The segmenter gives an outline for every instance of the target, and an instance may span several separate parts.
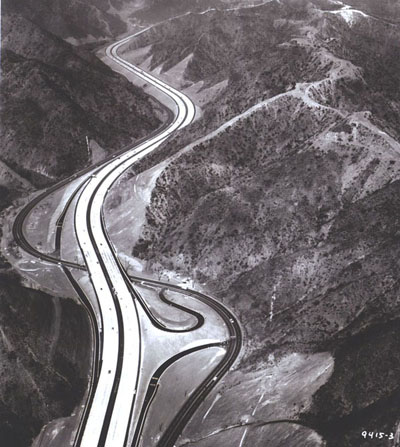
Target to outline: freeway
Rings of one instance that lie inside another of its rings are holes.
[[[30,245],[24,230],[24,223],[32,209],[42,200],[55,191],[78,179],[75,175],[41,193],[21,211],[14,222],[13,231],[15,239],[24,250],[45,261],[60,264],[72,284],[90,316],[95,347],[93,355],[94,369],[84,413],[75,437],[74,445],[83,447],[106,446],[114,447],[127,445],[130,432],[134,428],[134,445],[138,444],[148,408],[152,400],[151,388],[158,389],[153,377],[149,383],[147,396],[138,421],[132,421],[133,410],[139,377],[142,350],[137,306],[142,306],[154,326],[159,325],[135,289],[133,284],[138,280],[160,286],[164,289],[183,290],[170,284],[137,277],[129,278],[123,269],[104,226],[103,205],[107,193],[117,179],[136,162],[153,151],[171,135],[191,123],[195,115],[195,108],[191,100],[172,87],[121,58],[117,50],[131,39],[134,34],[109,46],[106,51],[107,56],[124,68],[154,86],[168,96],[176,104],[177,114],[158,130],[133,147],[122,150],[117,158],[110,157],[102,163],[85,169],[80,174],[82,179],[68,200],[56,223],[56,245],[54,254],[42,253]],[[228,328],[230,337],[224,344],[227,348],[225,357],[178,412],[172,424],[168,427],[158,445],[168,447],[172,446],[193,413],[206,396],[235,361],[241,347],[241,332],[238,324],[229,310],[213,299],[200,293],[183,291],[205,303],[219,314]],[[76,235],[85,265],[59,259],[62,229],[67,211],[76,198],[74,221]],[[70,272],[71,268],[87,270],[96,295],[100,318],[96,318],[93,307]],[[194,315],[198,323],[189,330],[195,330],[203,325],[204,317],[198,313],[175,304],[178,309]],[[173,357],[155,372],[158,378],[175,360],[193,351],[189,350]],[[159,296],[163,302],[168,301],[162,291]],[[203,345],[204,349],[213,345]]]
[[[86,180],[86,177],[90,174],[96,174],[97,168],[111,162],[115,158],[129,150],[132,146],[128,146],[105,158],[105,159],[83,169],[77,173],[50,187],[40,193],[32,200],[23,207],[16,217],[12,228],[13,236],[18,245],[28,253],[41,260],[51,263],[58,263],[60,260],[58,256],[60,247],[61,237],[65,216],[71,204]],[[79,185],[71,195],[64,207],[57,220],[56,226],[55,249],[53,254],[41,252],[31,245],[25,232],[24,225],[33,209],[50,195],[72,183],[79,178]],[[160,128],[155,130],[149,135],[138,140],[136,144],[139,144],[156,135],[170,125],[174,118],[172,111],[163,106],[157,99],[153,98],[154,101],[158,102],[160,107],[166,111],[168,118],[164,124]],[[63,260],[63,265],[73,268],[81,269],[85,269],[85,267],[74,262],[70,262]]]
[[[131,418],[139,375],[141,348],[139,323],[137,309],[115,253],[106,238],[102,221],[102,209],[105,198],[113,183],[133,164],[154,150],[173,133],[191,123],[195,115],[195,107],[190,99],[161,81],[141,71],[118,56],[117,50],[132,37],[128,37],[107,48],[107,56],[156,87],[171,98],[177,106],[178,112],[173,122],[164,130],[133,149],[129,150],[97,171],[84,186],[79,196],[75,213],[75,229],[79,245],[97,297],[103,322],[103,339],[102,366],[92,404],[81,442],[81,447],[104,446],[124,446],[129,434],[129,430],[132,423]]]

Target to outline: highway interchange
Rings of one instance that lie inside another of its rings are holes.
[[[189,98],[169,85],[123,59],[118,53],[119,49],[136,35],[131,35],[109,46],[106,50],[107,56],[122,67],[155,87],[170,98],[176,106],[177,112],[174,116],[169,112],[170,120],[142,141],[97,164],[82,171],[39,194],[36,198],[21,210],[14,223],[13,234],[16,241],[24,250],[42,260],[60,265],[86,309],[90,318],[94,343],[92,376],[80,422],[74,437],[73,445],[85,447],[104,446],[112,447],[140,445],[142,428],[164,371],[180,358],[200,349],[206,349],[216,344],[210,343],[178,353],[162,364],[148,380],[148,385],[138,419],[133,420],[135,403],[142,359],[141,330],[138,315],[138,306],[142,307],[154,326],[160,325],[134,287],[135,283],[147,284],[170,290],[183,292],[205,304],[223,320],[229,334],[227,339],[217,344],[224,347],[226,351],[223,359],[177,411],[172,423],[167,427],[157,445],[161,447],[172,447],[190,418],[212,389],[229,369],[239,354],[242,338],[239,325],[230,311],[217,301],[199,292],[184,290],[175,285],[136,276],[128,277],[111,242],[104,223],[103,204],[109,190],[119,177],[135,163],[153,151],[171,135],[191,123],[195,115],[195,106]],[[30,245],[25,224],[33,208],[48,196],[72,182],[78,183],[57,219],[54,253],[42,253]],[[60,259],[61,235],[67,211],[75,201],[74,226],[76,236],[85,265]],[[73,275],[76,269],[87,271],[96,296],[96,309]],[[190,330],[195,330],[202,325],[207,317],[188,308],[174,304],[177,308],[194,316],[197,322]],[[166,296],[160,293],[160,299],[166,301]],[[160,328],[166,331],[174,331],[164,327]]]

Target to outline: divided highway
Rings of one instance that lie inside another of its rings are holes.
[[[76,175],[45,191],[21,211],[14,222],[13,233],[16,240],[24,250],[45,261],[60,264],[73,285],[91,317],[92,326],[96,328],[95,341],[95,372],[81,423],[76,434],[74,446],[87,447],[120,447],[129,445],[128,440],[135,433],[134,445],[139,442],[140,434],[136,428],[137,421],[132,420],[140,368],[141,354],[141,342],[137,306],[143,304],[131,283],[131,279],[144,281],[173,290],[181,290],[177,286],[141,278],[129,278],[122,267],[104,226],[103,205],[106,196],[113,183],[132,165],[154,150],[172,134],[191,123],[195,115],[195,106],[188,97],[167,84],[121,58],[118,54],[118,49],[141,31],[109,46],[106,51],[107,56],[124,68],[158,89],[165,94],[175,103],[177,111],[175,117],[144,141],[119,153],[117,157],[108,159],[88,177],[89,167],[83,171],[86,175],[72,194],[57,221],[56,228],[56,251],[52,254],[43,254],[30,245],[24,231],[24,223],[33,207],[46,197],[76,179]],[[228,347],[224,359],[180,409],[172,424],[158,443],[159,447],[171,447],[194,412],[205,397],[235,361],[240,350],[242,337],[239,326],[230,311],[213,299],[198,293],[185,290],[184,292],[207,304],[219,314],[228,328],[230,339],[223,345]],[[74,221],[76,235],[85,265],[59,259],[61,234],[67,210],[72,204],[77,196]],[[70,267],[88,271],[100,311],[100,319],[96,318],[88,300],[70,272]],[[147,409],[151,402],[149,397],[147,408],[142,408],[142,419],[139,425],[141,431]],[[175,360],[171,359],[157,373],[161,373]],[[200,326],[204,318],[198,314],[197,321]]]
[[[138,76],[155,86],[175,102],[178,112],[174,121],[157,135],[122,155],[97,171],[83,188],[77,203],[75,215],[75,231],[100,307],[103,323],[102,366],[91,408],[81,442],[82,447],[104,446],[108,447],[123,446],[128,438],[136,390],[134,384],[138,382],[140,362],[140,332],[136,304],[125,281],[125,277],[104,232],[102,221],[102,207],[108,191],[114,182],[133,164],[154,150],[173,133],[191,123],[195,115],[195,108],[191,100],[170,86],[137,68],[118,56],[117,50],[132,37],[128,37],[108,47],[106,52],[107,56]]]

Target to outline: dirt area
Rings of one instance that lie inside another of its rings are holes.
[[[136,285],[134,289],[138,292],[145,302],[148,308],[157,321],[169,328],[175,330],[189,330],[197,324],[197,318],[194,316],[168,304],[161,300],[160,295],[160,289],[156,289],[150,286],[140,286]],[[172,302],[179,302],[177,303],[186,306],[190,308],[190,298],[182,295],[177,298],[171,299],[170,294],[167,294],[167,299]]]
[[[311,429],[303,426],[298,417],[310,407],[313,395],[331,376],[334,363],[332,357],[327,353],[308,355],[293,353],[277,360],[272,356],[262,364],[258,365],[255,371],[246,372],[238,370],[228,375],[202,405],[179,439],[178,446],[195,446],[204,447],[238,445],[242,446],[249,445],[264,446],[267,438],[270,447],[287,446],[324,446],[322,438]],[[292,424],[278,422],[291,419]]]
[[[171,422],[177,411],[202,382],[218,364],[222,359],[226,351],[222,348],[214,347],[216,348],[209,348],[203,351],[193,353],[179,360],[168,368],[161,378],[159,391],[158,391],[148,414],[148,418],[144,428],[143,437],[140,447],[156,447],[159,440],[163,432]],[[195,364],[196,366],[196,373],[193,377],[193,370]],[[154,422],[159,420],[159,424]],[[170,411],[173,407],[174,411]]]
[[[137,241],[141,233],[142,228],[145,222],[145,218],[146,208],[150,202],[151,198],[151,193],[158,177],[169,161],[165,161],[154,167],[136,176],[129,172],[125,174],[114,184],[106,198],[104,206],[106,225],[113,242],[118,247],[119,253],[124,253],[127,257],[131,257],[132,245],[131,240]]]

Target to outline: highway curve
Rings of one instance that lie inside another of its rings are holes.
[[[229,338],[224,344],[226,351],[224,358],[183,405],[159,442],[159,447],[172,447],[185,425],[209,392],[229,369],[239,354],[242,340],[239,324],[229,310],[212,298],[194,291],[189,291],[170,284],[138,277],[129,278],[123,268],[104,227],[103,204],[108,191],[119,177],[136,162],[154,150],[172,134],[191,123],[195,114],[195,108],[190,99],[172,87],[121,58],[118,54],[118,49],[138,33],[110,45],[106,51],[107,56],[129,71],[154,86],[167,95],[175,102],[178,112],[173,118],[169,112],[170,119],[159,129],[131,148],[125,148],[115,155],[80,172],[84,177],[69,198],[56,223],[56,249],[54,253],[42,253],[31,246],[24,232],[24,222],[33,208],[50,194],[76,180],[77,174],[48,189],[39,195],[19,213],[14,223],[13,234],[16,241],[24,250],[42,260],[60,265],[71,282],[89,315],[95,344],[93,356],[94,369],[84,410],[73,445],[85,447],[106,446],[113,447],[126,446],[131,427],[136,426],[133,446],[137,445],[149,406],[154,396],[150,388],[158,389],[153,377],[149,382],[148,393],[138,421],[132,421],[141,355],[140,332],[137,310],[137,304],[144,305],[131,280],[155,285],[190,295],[206,304],[219,314],[228,328]],[[59,259],[59,251],[64,220],[68,209],[78,196],[75,212],[75,232],[86,265]],[[71,268],[88,271],[100,311],[101,328],[99,326],[91,303],[72,276]],[[156,371],[158,380],[169,366],[179,358],[191,352],[187,351],[170,359]],[[198,328],[205,322],[203,316],[181,306],[181,310],[196,316]],[[148,315],[153,324],[157,324],[154,318]],[[126,339],[136,341],[127,344]]]

